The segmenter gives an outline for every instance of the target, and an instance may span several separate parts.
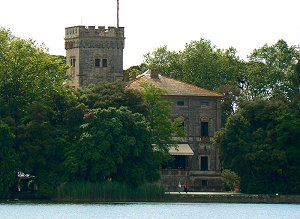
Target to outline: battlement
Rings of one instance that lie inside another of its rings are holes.
[[[84,37],[109,37],[113,38],[118,37],[123,37],[124,39],[124,27],[113,27],[109,26],[108,28],[105,28],[105,26],[98,26],[98,28],[97,28],[94,26],[72,26],[74,27],[69,27],[65,28],[65,39],[71,38]]]

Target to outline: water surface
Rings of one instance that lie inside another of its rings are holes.
[[[244,204],[196,203],[140,203],[118,204],[37,204],[23,203],[5,204],[0,204],[0,218],[10,219],[23,218],[33,219],[48,218],[53,219],[100,218],[141,219],[180,218],[197,219],[201,218],[210,219],[218,218],[235,219],[288,219],[300,219],[300,205],[292,204]]]

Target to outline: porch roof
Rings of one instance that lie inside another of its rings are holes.
[[[179,155],[190,156],[194,155],[194,152],[193,151],[189,145],[190,144],[177,144],[177,146],[171,146],[169,150],[169,153],[172,155]]]

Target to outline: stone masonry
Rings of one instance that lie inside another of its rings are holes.
[[[70,86],[75,88],[105,81],[114,81],[123,79],[123,52],[125,39],[124,34],[124,27],[110,27],[106,28],[102,26],[96,28],[93,26],[74,26],[65,28],[65,40],[66,58],[67,62],[71,67],[67,72],[70,78],[69,83]]]

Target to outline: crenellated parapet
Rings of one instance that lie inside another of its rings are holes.
[[[118,27],[110,27],[106,28],[103,26],[99,26],[96,29],[95,26],[75,26],[73,27],[69,27],[65,29],[65,49],[80,48],[88,48],[111,49],[124,49],[124,40],[125,42],[124,33],[124,28],[122,27],[116,28]]]
[[[99,37],[120,38],[118,37],[124,38],[124,27],[113,27],[109,26],[108,28],[105,28],[105,26],[98,26],[98,28],[97,28],[94,26],[72,26],[74,27],[69,27],[65,28],[65,39],[81,37]]]

